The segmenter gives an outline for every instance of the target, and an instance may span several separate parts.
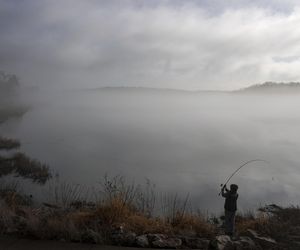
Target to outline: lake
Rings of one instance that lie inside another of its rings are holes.
[[[110,175],[124,175],[129,182],[144,183],[147,178],[155,184],[157,192],[177,193],[184,198],[189,193],[195,207],[215,212],[222,211],[223,201],[218,195],[220,186],[230,174],[246,161],[259,158],[269,162],[255,162],[246,166],[232,178],[232,183],[239,184],[239,207],[243,210],[251,209],[266,203],[273,203],[286,205],[299,203],[300,175],[300,100],[298,95],[262,95],[213,92],[198,92],[162,91],[142,89],[124,89],[120,88],[84,91],[73,91],[47,94],[31,99],[31,109],[21,118],[10,120],[0,126],[0,132],[4,135],[20,139],[22,145],[21,150],[32,157],[49,164],[52,170],[59,173],[60,178],[69,182],[96,186],[106,173]]]

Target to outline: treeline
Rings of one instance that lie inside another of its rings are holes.
[[[238,92],[260,92],[287,91],[295,91],[295,90],[299,91],[300,89],[300,82],[277,82],[267,81],[269,82],[264,82],[266,83],[252,85],[249,87],[238,90]]]

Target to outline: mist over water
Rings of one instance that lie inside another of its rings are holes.
[[[300,183],[300,136],[299,132],[300,118],[299,108],[300,104],[299,95],[250,95],[231,93],[188,92],[114,89],[104,89],[97,91],[73,91],[53,94],[34,103],[31,109],[21,119],[12,119],[0,126],[1,133],[21,140],[23,152],[46,163],[64,179],[70,182],[94,185],[107,173],[111,175],[124,175],[129,181],[133,180],[137,183],[143,183],[147,177],[155,184],[157,191],[176,193],[183,196],[189,192],[195,208],[222,211],[223,201],[218,195],[220,186],[233,171],[246,161],[258,158],[268,160],[269,164],[258,162],[250,164],[241,170],[231,181],[239,185],[239,209],[254,208],[264,203],[289,204],[298,204]]]

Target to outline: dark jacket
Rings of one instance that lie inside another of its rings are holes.
[[[225,197],[225,204],[224,206],[225,210],[233,212],[237,210],[237,203],[238,195],[237,193],[233,193],[226,189],[226,192],[222,191],[222,196]]]

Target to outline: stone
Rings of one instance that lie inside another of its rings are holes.
[[[207,249],[209,248],[210,240],[202,238],[196,237],[183,237],[182,240],[184,245],[188,247],[188,248],[195,249]]]
[[[274,239],[268,237],[264,237],[260,236],[259,235],[256,231],[249,229],[247,231],[247,235],[260,245],[263,249],[271,249],[275,247],[276,247],[277,243]]]
[[[213,249],[220,250],[235,250],[234,245],[230,237],[226,235],[218,235],[220,236],[216,236],[214,240],[211,243],[211,247],[212,245]]]
[[[139,235],[141,236],[137,236],[135,240],[136,241],[136,245],[139,247],[141,247],[145,248],[150,246],[149,241],[147,235]]]
[[[134,246],[136,241],[136,235],[137,237],[136,233],[132,232],[126,232],[124,235],[123,240],[124,244],[122,245],[127,246]]]
[[[156,241],[163,240],[167,238],[167,236],[163,234],[147,234],[148,240],[151,242]]]
[[[136,238],[136,234],[132,232],[123,232],[123,230],[118,232],[113,232],[111,238],[113,242],[115,245],[126,246],[134,246],[135,244]]]
[[[242,236],[244,237],[240,237],[238,241],[234,241],[233,243],[236,250],[262,250],[262,248],[261,247],[256,245],[254,241],[249,237]]]
[[[88,230],[84,232],[81,236],[81,242],[90,243],[96,244],[101,243],[103,242],[102,238],[99,233],[95,232],[94,230],[88,229]]]
[[[275,214],[282,210],[283,208],[275,204],[271,204],[267,205],[261,208],[259,208],[259,211],[272,214]]]
[[[174,249],[179,248],[182,244],[182,240],[178,238],[165,238],[167,239],[162,239],[151,242],[152,247],[159,248],[165,248]]]
[[[112,230],[111,235],[111,239],[113,243],[117,245],[121,245],[123,240],[124,232],[123,226],[119,226],[117,227],[116,227]]]

